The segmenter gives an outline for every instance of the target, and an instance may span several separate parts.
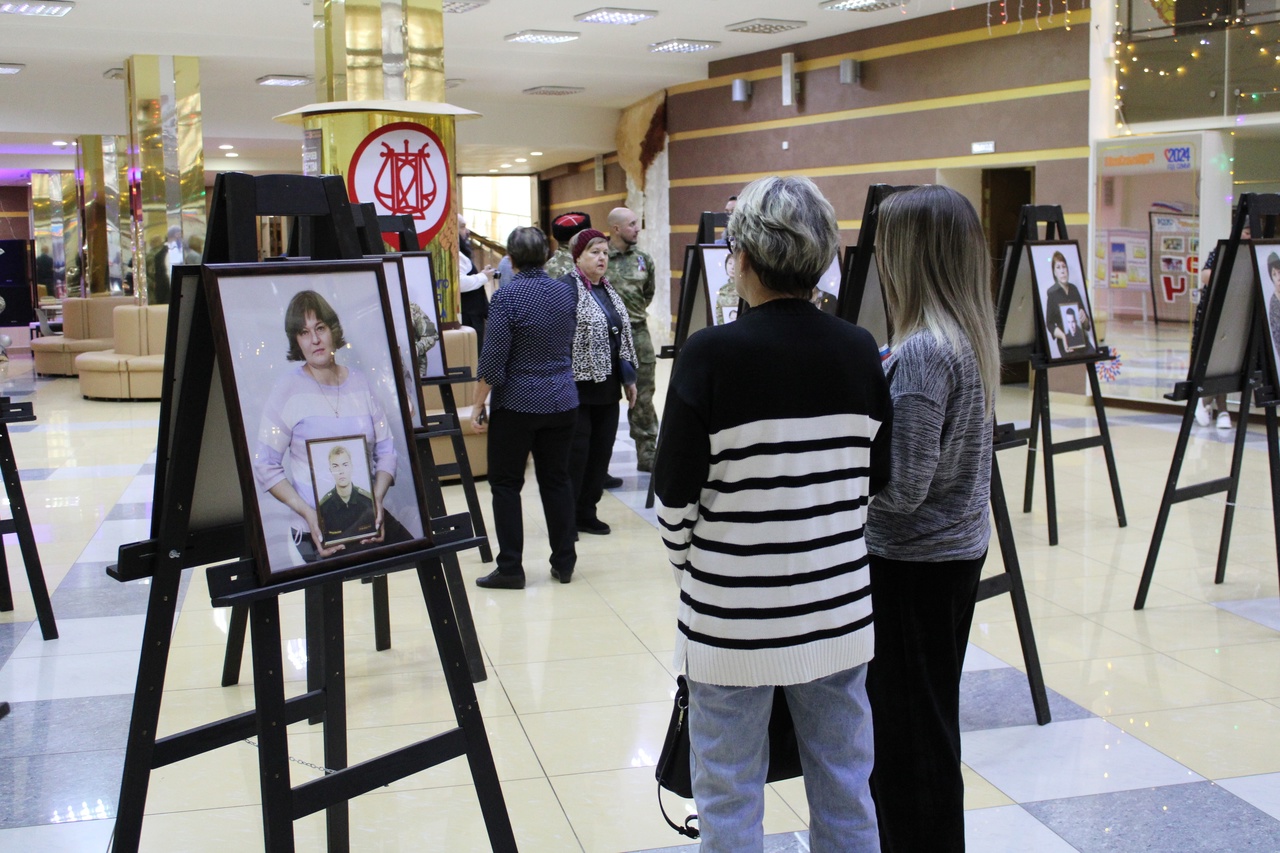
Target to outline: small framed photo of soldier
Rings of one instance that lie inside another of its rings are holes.
[[[1097,351],[1097,342],[1078,244],[1074,241],[1046,241],[1027,244],[1027,251],[1036,286],[1037,316],[1041,319],[1046,355],[1052,361],[1094,356]]]
[[[698,246],[702,256],[703,272],[703,280],[712,317],[712,325],[722,325],[736,320],[738,315],[740,300],[736,287],[736,280],[733,257],[726,244],[704,244]]]
[[[446,376],[447,365],[440,331],[438,295],[432,258],[430,252],[406,252],[399,255],[404,275],[404,283],[408,306],[408,320],[413,336],[419,377],[437,379]]]
[[[367,440],[363,434],[334,438],[314,439],[306,442],[320,532],[322,549],[342,550],[347,543],[356,542],[368,545],[375,540],[378,528],[373,490],[373,478]]]

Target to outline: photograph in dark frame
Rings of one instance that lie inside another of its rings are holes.
[[[1270,353],[1268,378],[1272,388],[1277,388],[1277,382],[1280,377],[1280,241],[1256,240],[1251,243],[1255,262],[1256,280],[1260,288],[1259,295],[1265,320],[1267,349]]]
[[[1046,358],[1052,362],[1093,357],[1098,350],[1093,318],[1077,241],[1044,241],[1027,243],[1028,259],[1036,284],[1037,311],[1044,337]]]
[[[401,372],[400,376],[410,407],[410,418],[415,423],[421,423],[422,406],[418,392],[418,380],[419,370],[417,354],[417,335],[410,327],[408,318],[410,309],[401,261],[398,255],[379,256],[383,262],[383,268],[396,343],[399,349]]]
[[[447,370],[447,362],[441,337],[440,313],[432,255],[427,252],[407,252],[399,254],[404,275],[405,292],[409,305],[409,319],[415,339],[415,350],[420,378],[436,379],[445,377]]]
[[[698,246],[702,263],[702,282],[704,286],[707,303],[711,309],[711,325],[722,325],[736,320],[739,312],[740,298],[736,288],[736,280],[733,267],[734,260],[726,244],[704,244]]]
[[[314,503],[318,516],[322,547],[327,548],[352,542],[366,543],[377,533],[376,516],[373,494],[373,476],[367,441],[364,435],[350,435],[332,438],[310,439],[306,444],[313,488]]]
[[[390,316],[390,308],[381,260],[359,262],[216,265],[205,267],[205,279],[236,464],[250,532],[250,545],[263,583],[315,574],[420,547],[427,527],[422,477],[412,443],[412,428]],[[369,541],[340,545],[324,545],[306,442],[352,435],[366,437],[381,525]]]

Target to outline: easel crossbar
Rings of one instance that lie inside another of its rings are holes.
[[[1195,499],[1222,492],[1229,492],[1233,483],[1230,476],[1174,489],[1170,499],[1170,503],[1177,503]]]
[[[156,740],[151,768],[157,769],[251,737],[257,733],[257,711],[249,711],[171,735]],[[320,691],[312,691],[286,701],[286,725],[298,723],[324,711],[324,694]]]
[[[1008,572],[983,579],[979,584],[976,600],[980,602],[993,598],[999,595],[1011,592],[1012,588],[1012,581]]]
[[[1054,455],[1098,447],[1104,446],[1103,437],[1099,435],[1061,442],[1055,442],[1049,451]]]
[[[298,819],[379,788],[415,773],[467,754],[467,740],[462,728],[455,728],[402,748],[334,772],[293,788],[293,819]]]

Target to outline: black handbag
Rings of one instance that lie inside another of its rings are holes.
[[[660,792],[664,788],[681,797],[692,798],[688,720],[688,686],[684,675],[677,678],[677,689],[667,732],[655,771],[660,809],[666,822],[678,833],[692,839],[699,838],[699,830],[691,824],[697,820],[697,814],[689,815],[682,826],[677,824],[666,814]],[[793,723],[783,688],[775,686],[772,712],[768,729],[769,751],[766,781],[770,783],[798,777],[803,773]]]

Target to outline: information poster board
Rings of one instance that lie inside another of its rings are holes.
[[[1094,281],[1113,289],[1126,289],[1131,287],[1145,289],[1150,286],[1150,234],[1141,230],[1116,228],[1117,229],[1099,229],[1095,249],[1095,264]]]
[[[1194,316],[1192,293],[1198,287],[1199,261],[1199,217],[1195,216],[1153,212],[1149,214],[1150,220],[1152,293],[1156,316],[1159,321],[1191,322]]]

